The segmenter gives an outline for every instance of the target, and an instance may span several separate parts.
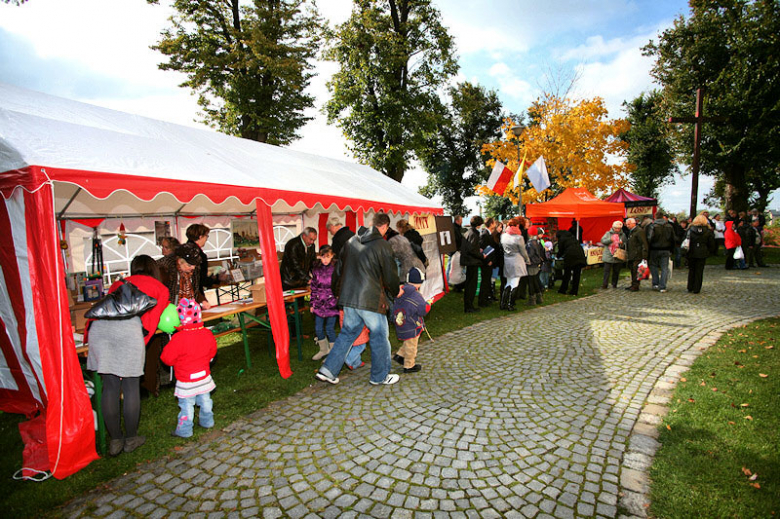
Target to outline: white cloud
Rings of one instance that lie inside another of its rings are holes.
[[[491,66],[488,73],[497,82],[499,93],[503,96],[509,97],[516,101],[519,106],[528,106],[533,99],[533,87],[526,81],[522,79],[505,63],[500,62]]]

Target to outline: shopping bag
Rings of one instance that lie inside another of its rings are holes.
[[[737,246],[733,254],[733,259],[737,260],[744,259],[744,253],[741,247],[742,246]]]
[[[637,272],[637,276],[638,280],[644,280],[649,278],[650,274],[647,262],[643,259],[638,266]]]
[[[449,286],[457,285],[465,281],[465,275],[464,270],[460,262],[460,251],[456,251],[452,256],[450,260],[450,270],[449,274],[448,279]]]
[[[669,259],[668,276],[668,280],[671,280],[673,275],[674,266],[674,262],[672,258]]]

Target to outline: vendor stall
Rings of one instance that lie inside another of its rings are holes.
[[[61,248],[68,221],[93,224],[92,219],[110,219],[112,225],[135,218],[162,221],[186,217],[239,216],[256,220],[262,258],[276,258],[278,245],[274,233],[274,215],[302,215],[313,220],[323,213],[339,213],[359,224],[379,210],[395,215],[442,213],[436,204],[367,166],[302,153],[205,130],[190,128],[109,110],[0,84],[0,323],[0,410],[25,414],[46,430],[36,438],[45,448],[48,469],[59,479],[79,470],[96,458],[92,412],[76,355],[65,284],[66,260]],[[289,335],[277,261],[263,262],[268,311],[280,374],[289,378]],[[442,271],[439,263],[432,260],[429,269]]]
[[[602,201],[583,188],[568,188],[562,193],[548,202],[527,205],[526,210],[526,215],[534,220],[541,218],[557,218],[556,229],[569,230],[572,226],[581,228],[584,242],[592,242],[597,244],[605,232],[610,229],[613,221],[623,219],[624,207],[619,204]]]
[[[605,199],[606,202],[619,203],[624,205],[624,217],[628,218],[632,217],[640,221],[646,216],[654,218],[658,203],[656,199],[637,195],[621,188]]]

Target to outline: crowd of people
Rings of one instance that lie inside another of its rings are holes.
[[[422,370],[416,362],[418,340],[425,328],[424,319],[432,306],[420,293],[428,261],[420,234],[405,220],[399,220],[392,230],[388,214],[377,213],[369,226],[352,231],[336,217],[327,221],[333,244],[314,249],[318,231],[309,227],[286,244],[280,270],[283,289],[310,288],[318,351],[312,359],[324,361],[315,376],[322,381],[337,385],[341,368],[356,369],[365,364],[360,357],[367,343],[371,345],[370,384],[387,385],[399,382],[399,375],[390,373],[391,361],[402,365],[404,374]],[[102,410],[110,440],[109,455],[135,451],[146,439],[138,434],[141,375],[148,390],[157,395],[159,361],[174,367],[180,411],[173,435],[191,437],[196,405],[199,409],[199,424],[206,428],[214,426],[211,392],[216,386],[210,374],[210,363],[216,354],[216,341],[202,323],[201,310],[210,308],[204,291],[218,281],[208,275],[208,261],[203,249],[210,231],[205,225],[195,224],[186,229],[187,243],[181,245],[174,237],[161,240],[163,257],[156,261],[146,254],[134,258],[126,281],[157,301],[153,309],[130,319],[94,320],[88,324],[89,344],[87,367],[103,377]],[[465,279],[454,288],[463,291],[464,312],[473,313],[497,300],[502,310],[513,311],[518,300],[526,299],[529,306],[543,303],[543,293],[560,278],[560,294],[578,295],[582,268],[586,265],[581,228],[573,222],[572,228],[552,234],[519,215],[504,222],[472,216],[468,232],[462,233],[462,216],[453,219],[457,251],[450,264],[465,271]],[[724,247],[727,270],[765,266],[762,255],[764,218],[757,212],[709,216],[706,210],[690,221],[667,216],[660,209],[653,218],[617,220],[601,238],[603,271],[602,288],[617,288],[621,268],[628,267],[632,281],[626,290],[638,291],[646,264],[654,291],[667,292],[670,267],[688,266],[687,291],[697,294],[701,291],[706,260]],[[162,312],[171,303],[176,306],[182,325],[174,335],[155,334]],[[400,346],[392,357],[388,324],[393,323]],[[118,281],[109,288],[109,294],[117,290],[123,281]],[[340,319],[340,332],[336,332],[336,319]],[[474,304],[479,283],[479,299]]]
[[[581,271],[587,262],[582,243],[582,229],[574,219],[569,229],[556,231],[554,236],[522,217],[516,217],[504,222],[478,216],[471,217],[469,230],[461,237],[461,215],[454,218],[458,253],[452,255],[453,272],[462,268],[464,273],[462,283],[457,274],[451,276],[456,290],[463,290],[464,313],[476,312],[498,300],[502,310],[513,310],[518,299],[527,299],[527,305],[541,304],[544,290],[551,288],[557,279],[561,279],[560,294],[578,295]],[[755,208],[750,213],[729,211],[723,222],[719,214],[711,217],[706,210],[692,220],[682,219],[657,211],[654,218],[617,220],[601,238],[603,273],[601,289],[617,288],[621,269],[628,268],[632,282],[627,290],[638,291],[646,270],[654,291],[666,293],[672,268],[688,267],[688,292],[701,292],[706,257],[719,254],[720,246],[725,250],[727,270],[765,266],[762,253],[765,218]],[[495,284],[500,279],[499,297],[494,296]],[[476,307],[474,301],[478,291],[479,295]]]

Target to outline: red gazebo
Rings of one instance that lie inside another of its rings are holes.
[[[620,203],[624,205],[624,216],[627,218],[631,217],[640,219],[646,216],[650,216],[654,217],[657,209],[657,199],[653,198],[645,197],[632,193],[620,188],[606,199],[607,202]]]

